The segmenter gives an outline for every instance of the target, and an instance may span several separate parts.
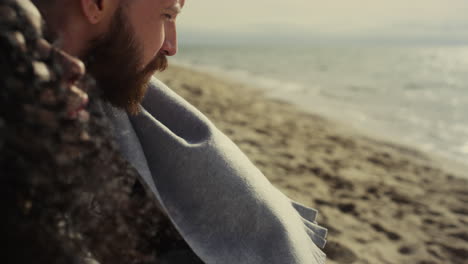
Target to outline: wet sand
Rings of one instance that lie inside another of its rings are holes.
[[[468,168],[462,164],[456,166],[432,155],[412,148],[369,136],[317,115],[303,112],[293,105],[269,99],[259,90],[177,66],[172,66],[165,72],[156,76],[207,115],[217,126],[233,140],[262,171],[272,183],[291,198],[319,210],[318,222],[329,229],[328,243],[325,250],[328,256],[328,263],[367,263],[456,264],[468,263]]]

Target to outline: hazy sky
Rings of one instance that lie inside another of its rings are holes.
[[[186,0],[186,5],[179,20],[179,27],[182,34],[190,34],[203,36],[216,33],[223,34],[245,34],[253,36],[281,34],[292,35],[302,35],[306,37],[328,37],[337,38],[382,37],[407,39],[441,39],[457,41],[468,41],[468,0],[301,0]]]

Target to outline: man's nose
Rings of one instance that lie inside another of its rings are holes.
[[[167,56],[172,56],[176,54],[177,52],[178,47],[177,40],[177,36],[175,28],[172,29],[167,31],[166,32],[166,33],[162,48],[161,49],[163,54]]]
[[[84,76],[85,72],[85,67],[82,61],[62,51],[58,51],[58,56],[59,62],[61,65],[63,69],[63,74],[64,74],[63,78],[69,83],[74,83],[78,81]]]

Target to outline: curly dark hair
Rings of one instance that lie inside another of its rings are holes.
[[[137,172],[120,155],[108,129],[110,125],[100,108],[100,96],[92,80],[86,77],[84,82],[90,99],[88,109],[90,116],[89,120],[84,119],[72,120],[66,118],[66,101],[70,90],[61,83],[61,69],[53,54],[44,58],[38,53],[38,40],[42,37],[28,19],[27,15],[14,0],[0,0],[0,207],[3,211],[0,224],[1,236],[4,241],[2,263],[89,263],[90,258],[101,263],[157,263],[159,256],[175,248],[188,248],[168,219],[157,208],[154,199],[144,184],[140,182]],[[46,64],[51,73],[51,80],[44,81],[36,75],[34,66],[37,62]],[[47,91],[49,100],[41,100]]]

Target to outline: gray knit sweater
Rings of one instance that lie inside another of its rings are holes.
[[[159,201],[161,209],[165,212],[196,255],[206,263],[242,264],[267,264],[324,263],[326,256],[318,247],[324,248],[327,230],[315,222],[317,211],[292,201],[273,186],[232,141],[216,128],[204,115],[158,80],[153,78],[147,93],[141,106],[141,113],[135,116],[129,116],[124,112],[108,105],[104,107],[106,112],[114,126],[114,131],[123,155],[133,164]]]

